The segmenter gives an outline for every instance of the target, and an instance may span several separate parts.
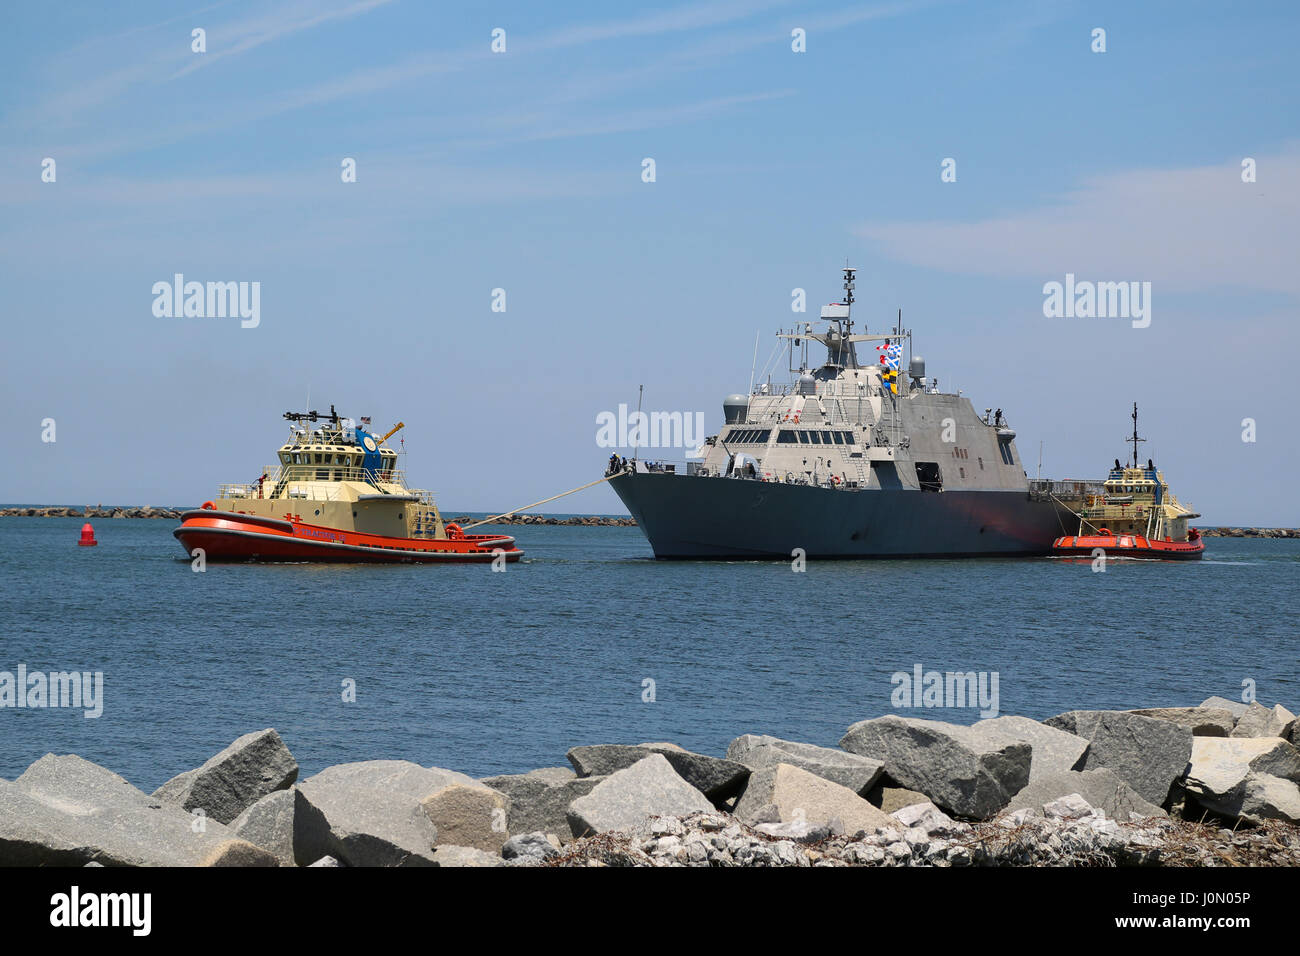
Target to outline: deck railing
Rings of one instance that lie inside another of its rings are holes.
[[[431,507],[435,504],[433,495],[427,490],[409,488],[403,470],[379,471],[364,468],[319,464],[300,464],[266,468],[259,492],[259,482],[255,480],[247,483],[224,483],[218,486],[218,496],[222,498],[268,498],[284,493],[285,488],[300,483],[299,487],[292,489],[303,493],[292,495],[310,500],[339,500],[337,484],[347,481],[362,482],[374,487],[378,494],[398,489],[392,493],[415,495],[420,503]]]

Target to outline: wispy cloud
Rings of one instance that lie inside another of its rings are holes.
[[[256,19],[243,21],[225,27],[220,26],[209,32],[210,50],[201,57],[192,58],[189,64],[171,75],[174,79],[204,68],[232,56],[236,56],[278,39],[327,23],[360,15],[387,4],[393,0],[358,0],[342,7],[315,9],[310,6],[300,6]]]
[[[226,22],[200,23],[203,14],[226,6],[219,2],[188,15],[129,29],[107,38],[94,38],[57,57],[57,66],[49,74],[60,81],[18,121],[64,124],[122,97],[137,87],[162,84],[274,41],[331,22],[357,16],[393,2],[389,0],[331,0],[327,2],[298,2],[250,17]],[[191,51],[189,29],[178,33],[173,26],[182,22],[206,29],[208,52],[196,54]],[[131,39],[137,40],[125,53],[123,43]],[[125,60],[130,61],[128,66],[116,65]]]
[[[879,243],[885,254],[897,260],[946,272],[1003,277],[1059,278],[1066,272],[1093,279],[1159,281],[1181,290],[1233,287],[1300,295],[1300,243],[1295,224],[1300,217],[1300,144],[1292,144],[1277,154],[1257,157],[1258,183],[1242,183],[1240,158],[1216,166],[1122,172],[1086,179],[1079,188],[1033,210],[971,222],[871,222],[857,227],[856,234]]]

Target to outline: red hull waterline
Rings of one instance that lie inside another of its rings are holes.
[[[517,562],[524,554],[507,535],[466,535],[456,538],[424,539],[401,538],[345,531],[278,519],[210,509],[183,512],[181,525],[172,532],[190,556],[197,549],[203,549],[205,560],[224,561],[277,561],[417,563],[490,563],[500,555],[508,562]]]
[[[1128,557],[1158,559],[1191,560],[1201,559],[1204,549],[1204,541],[1193,528],[1188,541],[1169,541],[1151,540],[1141,535],[1094,535],[1064,536],[1056,539],[1053,545],[1053,553],[1057,555],[1091,557],[1095,549],[1101,549],[1110,557]]]

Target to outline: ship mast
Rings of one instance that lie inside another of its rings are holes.
[[[1137,426],[1138,416],[1138,407],[1135,401],[1133,408],[1132,416],[1133,424],[1133,432],[1131,438],[1126,439],[1126,442],[1131,441],[1133,445],[1133,468],[1139,468],[1138,455],[1138,443],[1147,440],[1138,436]]]

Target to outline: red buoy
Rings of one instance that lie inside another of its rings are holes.
[[[82,528],[78,546],[85,547],[90,547],[97,546],[98,543],[95,538],[93,528],[90,523],[85,523]]]

